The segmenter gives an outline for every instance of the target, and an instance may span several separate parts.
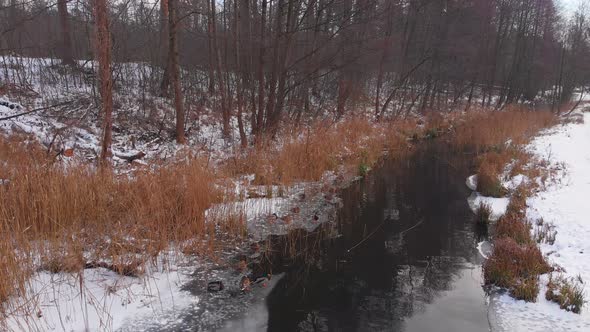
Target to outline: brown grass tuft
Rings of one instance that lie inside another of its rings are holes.
[[[530,232],[530,224],[526,220],[517,218],[517,216],[513,214],[507,214],[500,218],[497,223],[495,230],[495,238],[510,238],[514,240],[517,244],[525,245],[533,243]]]
[[[481,202],[479,206],[478,206],[475,214],[476,222],[478,225],[482,226],[487,225],[490,223],[490,219],[492,214],[492,209],[490,205],[485,203]]]
[[[506,190],[503,186],[499,178],[500,175],[495,166],[484,162],[479,166],[477,174],[478,175],[477,190],[478,192],[485,196],[497,197],[501,197],[506,194]]]
[[[550,272],[551,268],[547,263],[538,248],[534,245],[529,244],[525,245],[521,245],[510,238],[499,238],[494,241],[494,249],[492,255],[484,264],[484,277],[487,284],[493,284],[499,287],[511,289],[524,279]]]
[[[577,280],[573,278],[569,279],[559,276],[554,278],[551,274],[547,287],[547,290],[545,296],[548,301],[552,301],[559,304],[560,308],[569,311],[579,314],[584,304],[585,304],[583,288],[583,282],[579,276]]]
[[[518,280],[512,288],[511,287],[510,293],[514,298],[528,302],[536,302],[537,297],[539,292],[539,281],[537,275],[529,278]]]

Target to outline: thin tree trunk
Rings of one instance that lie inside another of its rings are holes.
[[[160,65],[162,66],[163,72],[162,80],[160,86],[160,97],[167,97],[170,84],[170,76],[171,58],[169,40],[170,35],[169,32],[169,0],[160,0],[160,34],[161,48]]]
[[[262,12],[260,28],[261,32],[259,61],[258,76],[258,111],[256,125],[256,133],[259,134],[262,129],[264,119],[264,115],[265,85],[264,68],[265,64],[265,36],[266,26],[267,4],[267,0],[262,0]]]
[[[184,127],[185,117],[183,103],[183,99],[180,81],[179,59],[177,43],[177,39],[176,4],[175,0],[168,0],[169,10],[169,55],[170,61],[171,81],[174,91],[174,96],[176,115],[176,140],[178,144],[184,144],[186,140],[185,138]]]
[[[211,15],[212,11],[211,8],[211,4],[210,0],[206,0],[207,4],[207,10],[208,14],[207,21],[207,31],[208,53],[208,91],[210,95],[213,95],[215,92],[214,58],[213,47],[213,38],[212,34],[214,21]]]
[[[99,65],[100,93],[102,100],[103,126],[103,136],[101,152],[101,164],[106,164],[107,159],[111,157],[112,129],[112,121],[113,99],[112,91],[113,83],[111,73],[111,40],[108,17],[107,0],[94,0],[94,10],[96,29],[96,54]]]
[[[67,4],[67,0],[58,0],[58,9],[61,29],[62,35],[62,49],[61,51],[62,63],[66,65],[73,65],[75,64],[72,53],[72,47],[70,29],[68,14]]]
[[[227,102],[227,98],[224,81],[221,60],[221,53],[220,55],[216,27],[216,11],[215,0],[211,0],[211,12],[210,12],[212,24],[212,30],[213,48],[219,89],[222,114],[222,133],[225,138],[229,138],[230,134],[230,117],[229,110]]]
[[[242,75],[242,77],[237,77],[237,104],[238,114],[237,112],[238,127],[240,138],[241,146],[246,147],[248,143],[244,128],[242,113],[243,113],[244,101],[243,95],[244,91],[243,84],[245,80],[244,77],[246,75]],[[234,40],[235,55],[236,67],[236,72],[243,72],[241,66],[240,55],[241,57],[240,49],[241,45],[240,40],[241,34],[240,28],[240,24],[241,16],[238,7],[237,1],[234,1],[234,33],[235,31]]]

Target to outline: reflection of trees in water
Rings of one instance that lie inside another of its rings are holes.
[[[475,239],[472,226],[469,222],[470,212],[465,202],[466,192],[463,185],[463,176],[467,173],[465,163],[443,158],[444,152],[434,150],[418,151],[405,161],[388,162],[373,174],[342,193],[343,206],[339,213],[338,231],[341,237],[336,240],[327,241],[329,245],[313,253],[322,258],[307,260],[315,264],[294,267],[269,298],[269,330],[291,331],[364,330],[401,330],[404,318],[420,312],[442,292],[449,289],[474,256]],[[415,227],[404,235],[400,232]],[[420,219],[424,223],[416,225]]]

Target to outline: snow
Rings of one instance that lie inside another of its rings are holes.
[[[479,253],[484,259],[488,259],[488,258],[491,254],[493,249],[492,244],[488,241],[484,241],[486,240],[479,242],[477,246],[477,249]]]
[[[529,183],[530,179],[526,176],[521,174],[519,174],[502,183],[503,187],[510,191],[512,191],[519,187],[521,184],[525,184]]]
[[[29,282],[26,299],[32,300],[34,307],[26,306],[31,312],[15,312],[7,317],[7,326],[11,331],[114,331],[129,325],[135,325],[143,320],[156,320],[160,322],[173,321],[180,311],[199,304],[199,299],[181,288],[190,279],[194,269],[194,264],[189,264],[185,257],[168,257],[160,256],[156,266],[147,266],[146,275],[140,278],[122,276],[104,268],[86,269],[79,275],[64,273],[53,274],[46,272],[36,273]]]
[[[548,160],[553,164],[564,163],[567,170],[561,174],[561,181],[548,184],[542,192],[527,200],[527,217],[532,220],[538,220],[542,218],[544,222],[553,224],[557,233],[555,244],[541,244],[540,249],[548,258],[549,262],[563,268],[566,277],[581,277],[584,281],[584,289],[586,300],[590,294],[590,240],[589,196],[590,198],[590,150],[586,147],[590,139],[590,113],[584,113],[584,124],[571,123],[559,126],[538,137],[528,146],[529,150]],[[543,275],[540,282],[541,290],[536,303],[528,303],[516,300],[505,294],[494,294],[490,310],[490,315],[495,331],[590,331],[590,309],[586,303],[580,315],[562,310],[554,303],[547,301],[544,296],[549,275]]]
[[[477,192],[473,192],[467,199],[470,209],[475,213],[481,204],[488,205],[491,209],[490,221],[497,221],[501,216],[505,214],[509,203],[509,197],[504,197],[498,198],[483,196]]]
[[[482,203],[483,204],[489,206],[491,210],[490,221],[495,221],[499,220],[501,216],[505,215],[509,202],[509,198],[505,197],[497,198],[484,196],[476,191],[477,187],[477,174],[469,176],[466,180],[466,186],[473,191],[471,195],[467,198],[468,204],[473,213],[476,213]]]
[[[72,148],[76,159],[95,160],[100,153],[101,130],[100,126],[99,107],[96,103],[93,78],[95,63],[91,61],[80,61],[78,65],[85,70],[75,70],[62,75],[59,70],[69,70],[59,65],[59,59],[2,56],[0,62],[6,69],[0,72],[0,82],[16,82],[7,84],[6,95],[0,95],[0,118],[19,114],[37,108],[48,107],[42,110],[0,122],[0,134],[25,133],[35,138],[46,147],[52,146],[55,151]],[[174,113],[173,107],[167,99],[144,94],[143,88],[153,77],[152,70],[160,70],[143,63],[123,63],[113,70],[125,78],[124,84],[117,81],[114,95],[115,105],[113,112],[114,121],[112,151],[114,155],[124,156],[136,151],[147,154],[142,160],[166,160],[178,155],[183,158],[189,151],[193,155],[204,155],[214,164],[228,157],[239,144],[235,138],[239,137],[237,119],[233,118],[230,124],[232,140],[223,139],[221,125],[211,107],[198,92],[198,87],[192,86],[187,90],[191,97],[187,101],[187,117],[186,128],[188,149],[178,145],[173,140],[170,129],[174,127],[173,118],[169,115]],[[126,166],[128,161],[115,157],[113,166]],[[200,75],[197,70],[182,75]],[[2,105],[11,104],[13,108]],[[247,127],[250,121],[244,121]]]
[[[466,180],[466,186],[473,191],[476,191],[477,189],[477,181],[478,179],[477,174],[469,176]]]

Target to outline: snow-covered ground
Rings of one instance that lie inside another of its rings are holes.
[[[590,231],[590,147],[590,112],[583,113],[584,124],[571,123],[555,127],[533,140],[528,149],[540,157],[548,160],[554,165],[564,163],[567,170],[561,175],[561,180],[547,185],[544,190],[527,200],[527,217],[532,220],[543,219],[544,223],[554,224],[557,235],[554,244],[539,244],[543,254],[547,255],[549,262],[563,268],[565,277],[582,277],[586,301],[590,295]],[[549,275],[542,275],[540,282],[540,291],[536,304],[515,300],[507,294],[495,294],[491,300],[490,317],[494,330],[503,331],[590,331],[590,307],[586,304],[579,315],[560,309],[558,305],[545,299],[546,287]]]
[[[4,56],[0,60],[4,70],[0,71],[0,118],[10,117],[33,110],[37,111],[0,122],[0,134],[8,135],[18,133],[31,135],[46,147],[54,150],[69,149],[73,150],[73,158],[85,162],[95,160],[99,154],[102,131],[99,105],[95,88],[94,61],[79,61],[76,71],[59,65],[59,60],[47,58],[28,58]],[[117,65],[114,70],[116,78],[113,115],[114,120],[112,150],[114,166],[125,166],[129,163],[123,157],[143,152],[145,157],[137,161],[168,160],[178,154],[185,155],[187,149],[176,144],[172,136],[174,109],[169,100],[151,94],[148,86],[154,79],[157,69],[143,63],[126,63]],[[226,158],[237,146],[238,131],[236,118],[230,123],[232,140],[224,140],[220,123],[212,111],[214,100],[205,100],[201,93],[188,89],[186,108],[187,117],[186,122],[187,144],[192,154],[206,155],[213,163]],[[200,75],[198,71],[189,75]]]
[[[29,282],[28,296],[17,300],[13,304],[14,312],[8,315],[7,326],[10,331],[112,331],[147,319],[168,322],[177,318],[178,312],[199,303],[199,298],[191,295],[188,291],[182,290],[182,286],[189,281],[194,270],[195,263],[182,256],[167,256],[165,261],[163,254],[155,266],[150,266],[145,278],[124,277],[104,268],[84,269],[80,274],[38,272]]]

